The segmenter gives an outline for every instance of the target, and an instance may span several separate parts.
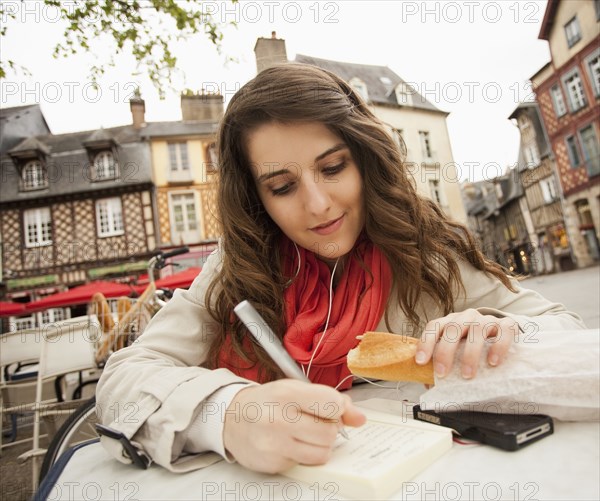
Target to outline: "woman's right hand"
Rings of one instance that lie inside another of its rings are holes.
[[[260,385],[250,386],[237,393],[226,411],[223,434],[225,449],[242,465],[252,470],[267,473],[277,473],[285,470],[296,464],[316,465],[325,463],[330,457],[338,431],[343,425],[358,426],[364,424],[366,418],[353,404],[350,398],[327,386],[288,379],[284,379]]]

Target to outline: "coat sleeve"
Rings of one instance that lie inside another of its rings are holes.
[[[216,250],[209,258],[189,290],[176,290],[171,300],[153,318],[141,336],[130,346],[116,352],[109,358],[97,387],[97,411],[103,424],[124,434],[140,450],[157,463],[173,471],[187,471],[211,464],[221,459],[219,455],[211,453],[188,455],[182,454],[183,440],[176,440],[178,434],[185,433],[197,417],[199,406],[215,391],[235,383],[251,383],[225,369],[209,370],[198,366],[205,361],[211,336],[216,332],[216,326],[205,308],[204,299],[206,290],[220,264],[220,251]],[[131,462],[118,440],[102,437],[102,445],[121,462]]]
[[[578,314],[569,311],[561,304],[550,301],[535,291],[523,288],[519,284],[514,278],[510,279],[516,293],[510,291],[495,277],[487,275],[464,260],[460,259],[459,266],[465,290],[457,293],[455,301],[455,311],[459,312],[471,308],[476,309],[482,314],[500,317],[509,317],[517,321],[521,330],[530,333],[539,330],[561,330],[584,329],[587,328]]]

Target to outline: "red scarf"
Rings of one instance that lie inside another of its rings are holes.
[[[329,309],[329,290],[331,275],[328,265],[317,257],[314,253],[300,247],[300,268],[298,272],[298,258],[292,242],[286,238],[282,246],[283,265],[285,276],[295,277],[284,294],[287,329],[282,342],[290,355],[307,369],[313,352],[317,348],[310,368],[309,377],[312,382],[336,387],[350,373],[346,364],[347,352],[358,344],[356,336],[375,329],[383,316],[391,286],[391,271],[388,263],[381,251],[365,238],[360,238],[348,259],[338,284],[334,290],[330,318],[325,336],[321,341]],[[228,337],[219,356],[221,367],[227,367],[240,376],[262,382],[256,363],[249,366],[233,353]],[[352,386],[352,378],[348,378],[339,388],[346,389]],[[357,256],[361,259],[368,271],[364,270]],[[249,343],[244,340],[244,348],[249,349]]]

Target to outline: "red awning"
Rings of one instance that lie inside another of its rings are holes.
[[[8,302],[4,302],[0,301],[0,317],[17,316],[26,313],[25,308],[25,304],[21,303]]]
[[[138,276],[136,282],[136,286],[147,286],[149,283],[149,277],[147,273],[146,274],[142,274]]]
[[[26,305],[26,310],[29,312],[39,311],[51,308],[65,307],[74,305],[83,304],[90,302],[92,296],[98,291],[108,298],[123,296],[129,296],[133,291],[132,287],[118,283],[106,281],[95,281],[81,286],[75,287],[67,291],[62,292],[45,297],[37,301],[31,302]]]
[[[168,289],[182,288],[187,289],[192,284],[193,280],[197,277],[201,270],[201,267],[192,267],[187,269],[160,279],[155,282],[156,288],[170,288]]]

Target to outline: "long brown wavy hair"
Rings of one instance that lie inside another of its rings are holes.
[[[217,367],[219,354],[228,335],[232,350],[248,364],[257,363],[268,379],[282,375],[268,356],[252,339],[248,352],[247,330],[232,313],[233,307],[245,298],[253,304],[281,339],[285,333],[284,290],[290,277],[283,276],[278,243],[281,231],[267,213],[258,195],[252,174],[247,149],[247,138],[250,131],[265,123],[321,122],[345,142],[361,174],[364,185],[365,215],[365,234],[385,255],[392,269],[395,297],[413,327],[418,327],[421,321],[417,312],[419,301],[425,294],[437,302],[446,314],[453,311],[455,291],[464,289],[457,264],[458,255],[489,275],[495,276],[509,289],[514,291],[503,268],[485,258],[466,227],[449,219],[433,202],[417,193],[413,179],[405,167],[400,149],[381,122],[348,84],[331,72],[306,64],[288,63],[267,68],[241,88],[231,100],[221,123],[218,135],[219,168],[218,215],[222,228],[222,266],[207,290],[205,301],[211,317],[221,326],[210,347],[206,366]]]

